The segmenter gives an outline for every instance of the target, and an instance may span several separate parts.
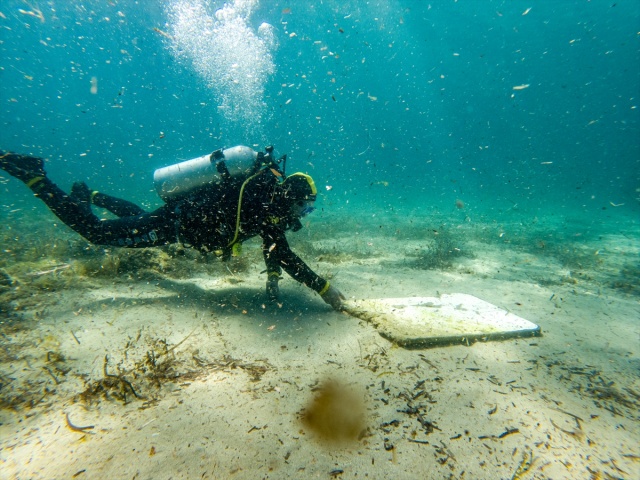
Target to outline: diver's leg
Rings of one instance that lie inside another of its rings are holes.
[[[43,160],[39,158],[0,151],[0,168],[26,184],[38,198],[42,199],[52,211],[57,216],[66,224],[91,241],[92,231],[96,229],[100,220],[92,214],[90,209],[82,206],[79,202],[75,201],[47,178]]]
[[[56,216],[68,226],[84,237],[92,243],[100,243],[99,238],[102,227],[100,219],[92,213],[91,209],[86,205],[72,198],[63,191],[47,177],[45,176],[33,179],[25,184],[33,191],[34,195],[42,200]]]
[[[44,169],[44,162],[42,158],[16,154],[9,152],[4,152],[0,150],[0,168],[1,168],[11,175],[27,184],[35,178],[46,176]]]
[[[87,185],[83,182],[75,182],[72,186],[70,191],[69,196],[75,201],[83,208],[88,211],[89,214],[93,214],[91,207],[91,193]]]
[[[98,191],[92,191],[92,203],[97,206],[104,208],[116,215],[120,217],[135,216],[144,214],[146,211],[139,206],[129,201],[108,195]]]
[[[72,187],[70,195],[76,199],[88,205],[93,204],[99,207],[104,208],[119,217],[135,216],[144,214],[145,210],[132,202],[108,195],[98,191],[91,191],[85,182],[75,182]]]
[[[174,213],[169,207],[164,206],[153,212],[111,220],[101,220],[88,209],[73,199],[47,178],[43,178],[31,187],[37,197],[43,200],[52,211],[66,224],[93,244],[137,248],[163,245],[177,241]]]
[[[166,204],[155,211],[134,216],[128,216],[113,220],[100,221],[101,227],[99,234],[94,237],[97,242],[103,245],[108,245],[132,248],[138,248],[164,245],[177,242],[176,221],[175,214]]]
[[[174,213],[166,206],[162,207],[154,212],[122,219],[101,221],[89,208],[65,193],[46,176],[42,159],[0,152],[0,167],[23,182],[34,192],[35,196],[41,199],[59,219],[93,244],[133,247],[144,247],[176,242]]]

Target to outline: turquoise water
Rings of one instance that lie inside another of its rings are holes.
[[[315,175],[327,207],[342,213],[406,208],[427,214],[434,209],[453,211],[459,198],[474,215],[509,217],[514,209],[539,214],[570,214],[595,220],[637,215],[640,183],[639,35],[640,3],[633,1],[607,2],[454,2],[399,1],[294,3],[257,1],[218,2],[195,1],[161,2],[42,2],[6,1],[2,3],[0,102],[2,110],[1,149],[46,156],[50,176],[66,188],[76,179],[86,179],[92,186],[156,205],[160,202],[150,189],[153,169],[233,144],[275,145],[277,154],[288,153],[290,170],[304,170]],[[2,191],[6,199],[19,192],[13,186]]]
[[[0,170],[0,477],[14,478],[537,478],[640,478],[638,458],[640,397],[638,309],[640,262],[640,3],[636,0],[496,1],[482,0],[382,1],[152,0],[49,1],[3,0],[0,4],[0,149],[45,157],[49,177],[67,191],[75,180],[153,208],[162,204],[153,187],[153,170],[233,145],[275,146],[277,155],[288,154],[287,170],[313,174],[320,193],[317,209],[288,240],[303,260],[351,299],[424,297],[457,292],[473,295],[541,326],[543,337],[415,350],[397,348],[368,323],[331,310],[316,294],[286,276],[281,283],[282,303],[267,302],[259,238],[246,243],[242,256],[225,263],[179,245],[135,250],[93,246],[65,226],[21,183]],[[298,420],[324,378],[341,380],[363,391],[368,425],[356,443],[330,451],[319,447]]]

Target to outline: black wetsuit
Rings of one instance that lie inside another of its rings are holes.
[[[277,190],[278,180],[269,169],[264,169],[245,183],[241,180],[228,180],[224,185],[201,190],[186,197],[168,203],[152,212],[145,212],[134,204],[112,197],[103,197],[100,204],[117,215],[124,214],[118,219],[101,220],[93,214],[89,205],[65,193],[46,177],[33,184],[32,189],[65,224],[94,244],[134,248],[149,247],[181,242],[205,252],[214,252],[228,255],[234,245],[257,235],[261,236],[264,259],[269,275],[280,274],[283,269],[296,280],[319,292],[326,286],[327,282],[315,273],[290,249],[284,232],[298,221],[290,216],[288,203],[280,201]],[[241,189],[242,198],[237,222]]]

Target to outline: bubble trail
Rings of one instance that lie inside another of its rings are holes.
[[[263,23],[255,30],[248,21],[258,4],[258,0],[236,0],[226,3],[212,14],[210,3],[204,0],[179,0],[171,3],[167,9],[172,52],[178,60],[187,61],[213,92],[224,118],[249,132],[258,129],[268,108],[264,101],[265,84],[276,71],[272,53],[277,47],[275,29],[269,23]]]

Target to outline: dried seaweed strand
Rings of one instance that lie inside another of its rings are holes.
[[[159,358],[163,355],[171,352],[177,348],[189,338],[192,334],[196,332],[196,330],[200,327],[197,327],[184,338],[181,341],[174,345],[164,353],[159,354],[158,357]]]
[[[56,385],[60,385],[60,381],[58,379],[53,373],[47,366],[43,366],[42,368],[52,377],[55,382]]]
[[[72,423],[69,417],[69,413],[66,413],[66,422],[68,427],[73,431],[79,432],[82,433],[93,433],[91,432],[87,432],[87,430],[93,429],[95,425],[83,426],[77,426]]]
[[[519,433],[519,429],[517,428],[507,428],[507,430],[496,437],[499,438],[503,438],[507,436],[512,434]]]
[[[577,425],[578,423],[578,428],[575,430],[568,430],[563,428],[558,425],[551,418],[551,424],[557,429],[568,435],[569,435],[579,440],[580,440],[584,437],[584,433],[581,428],[581,426],[577,420],[576,421]]]
[[[141,398],[133,387],[131,383],[120,375],[109,374],[107,369],[108,361],[108,355],[105,356],[103,367],[103,372],[105,377],[108,377],[117,379],[123,384],[128,387],[135,397],[139,399]]]
[[[533,462],[533,456],[532,452],[523,452],[523,459],[511,478],[511,480],[518,480],[531,469]]]

